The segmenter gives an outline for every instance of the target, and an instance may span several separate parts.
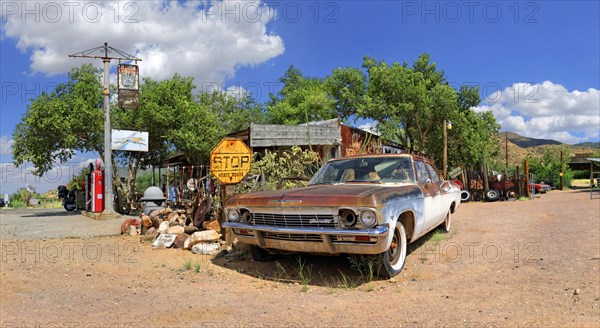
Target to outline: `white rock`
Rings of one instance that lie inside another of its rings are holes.
[[[199,243],[192,246],[191,251],[192,253],[197,254],[203,255],[216,253],[219,249],[219,244],[217,243]]]
[[[158,230],[160,234],[165,234],[167,231],[169,227],[169,222],[167,221],[162,221],[164,222],[160,223],[159,228]]]
[[[184,248],[188,249],[190,247],[191,247],[196,244],[204,242],[215,242],[219,240],[221,236],[220,234],[213,230],[207,230],[205,231],[199,231],[192,234],[191,236],[187,241],[188,243],[187,248],[184,244]]]

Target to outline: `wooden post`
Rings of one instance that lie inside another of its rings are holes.
[[[483,157],[483,176],[484,198],[489,188],[489,185],[487,167],[485,157]]]
[[[520,174],[519,165],[516,165],[516,181],[518,181],[518,191],[520,196],[523,195],[522,190],[522,184],[520,182],[520,178],[519,180]]]
[[[232,246],[234,241],[233,234],[230,228],[224,228],[223,223],[227,221],[225,210],[224,212],[225,205],[227,201],[234,193],[235,189],[235,185],[223,185],[222,183],[220,192],[221,196],[221,213],[219,222],[221,229],[221,233],[223,237],[224,235],[225,241],[227,246]]]
[[[563,152],[561,149],[560,156],[560,162],[561,164],[559,176],[560,176],[560,189],[562,192],[563,188]]]
[[[167,166],[166,171],[166,197],[168,203],[170,195],[170,191],[169,176],[170,166]]]
[[[531,197],[530,193],[529,176],[529,171],[528,162],[529,161],[525,160],[524,165],[525,174],[525,178],[526,184],[525,183],[527,196],[529,198]]]
[[[443,175],[444,179],[447,179],[447,123],[445,119],[444,118],[443,125]]]

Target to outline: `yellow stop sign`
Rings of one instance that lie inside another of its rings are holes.
[[[251,170],[252,152],[242,140],[233,138],[225,138],[210,152],[210,170],[214,177],[221,183],[226,185],[239,183],[249,172]]]

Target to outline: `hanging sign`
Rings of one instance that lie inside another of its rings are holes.
[[[137,65],[119,64],[117,68],[118,82],[118,106],[124,109],[137,109],[139,105],[139,68]]]
[[[111,134],[112,140],[111,145],[111,149],[114,150],[133,151],[148,152],[149,134],[148,132],[144,132],[124,130],[111,130]]]

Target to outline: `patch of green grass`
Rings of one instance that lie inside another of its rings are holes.
[[[436,229],[430,239],[432,241],[436,244],[445,239],[445,235],[441,229]]]
[[[277,268],[277,272],[274,274],[276,275],[275,280],[279,282],[288,282],[292,280],[290,276],[285,268],[280,262],[275,262],[276,268]]]
[[[356,288],[359,284],[359,279],[354,280],[350,277],[346,275],[342,272],[338,270],[341,276],[334,280],[334,285],[338,288],[352,289]]]
[[[197,262],[196,261],[193,265],[194,272],[196,273],[200,272],[201,267],[201,263]]]
[[[186,271],[191,269],[192,267],[192,261],[188,259],[188,260],[185,261],[183,265],[184,270],[186,270]]]
[[[306,264],[306,260],[303,260],[299,255],[296,259],[298,265],[296,269],[298,276],[300,280],[301,284],[306,286],[311,282],[312,278],[312,266],[307,266]]]
[[[369,292],[373,291],[375,287],[373,283],[372,282],[368,282],[370,283],[367,283],[365,291],[366,290],[368,292]]]
[[[350,264],[351,268],[359,272],[363,280],[370,282],[374,280],[375,276],[379,275],[379,271],[382,265],[381,259],[377,258],[373,256],[366,256],[362,255],[360,256],[355,256],[349,257]]]

